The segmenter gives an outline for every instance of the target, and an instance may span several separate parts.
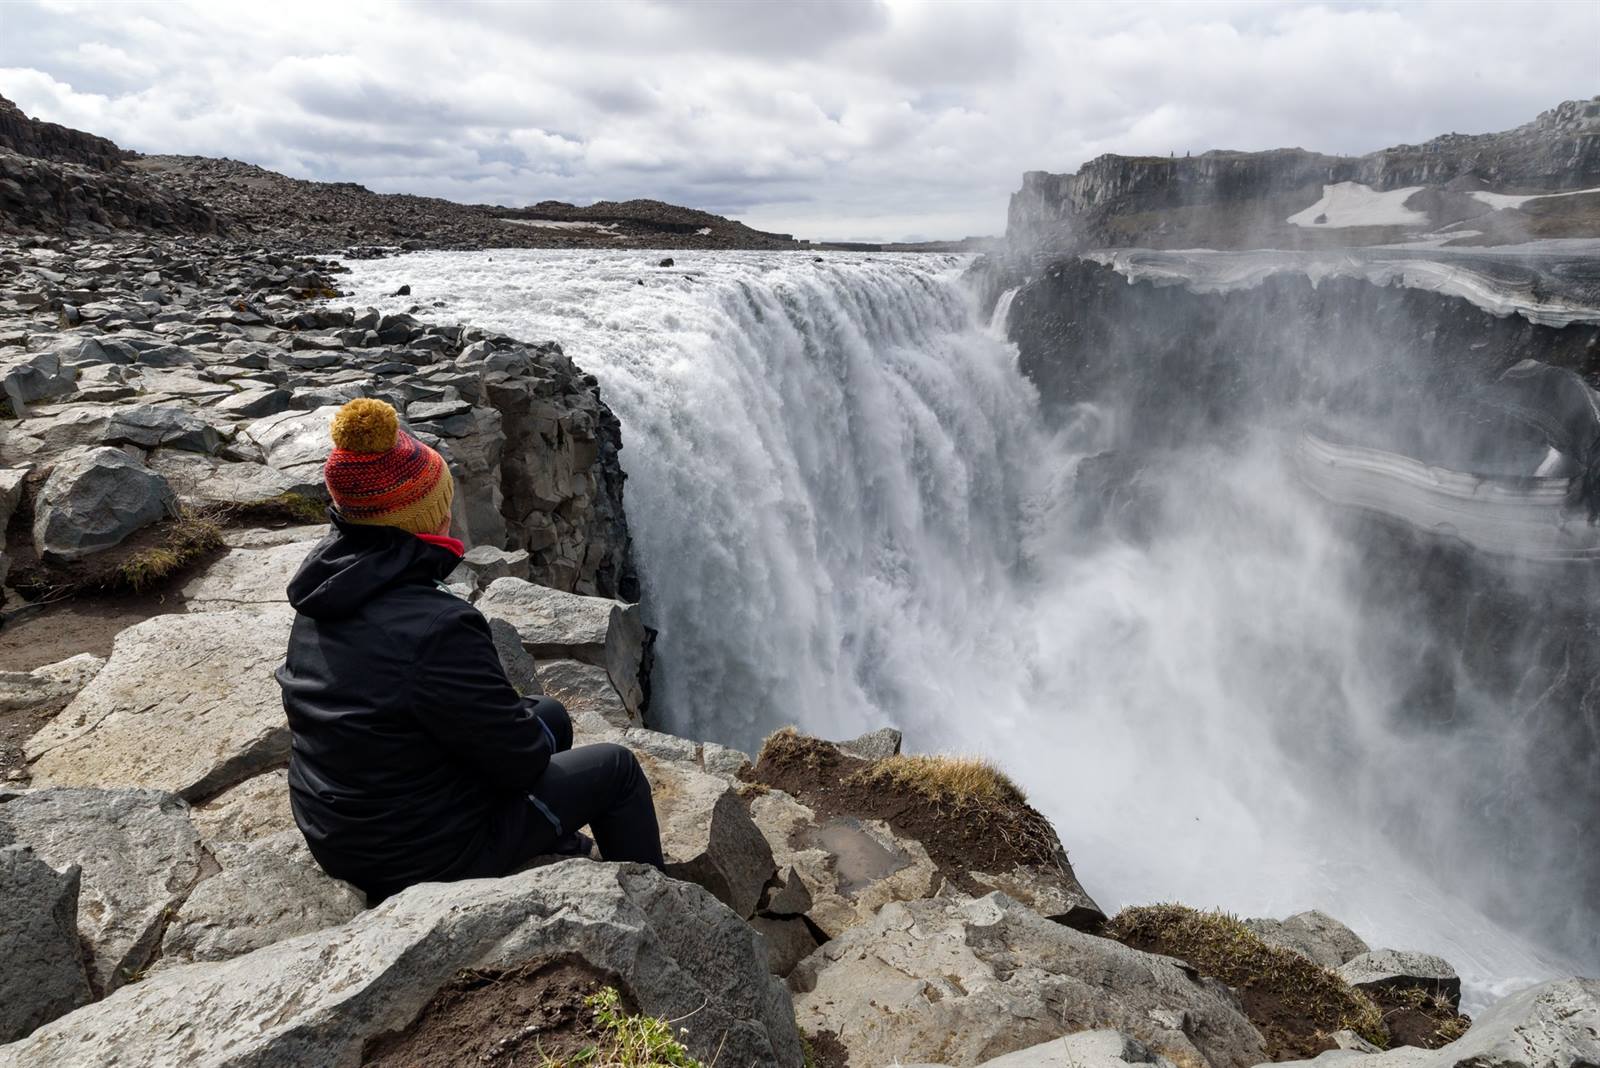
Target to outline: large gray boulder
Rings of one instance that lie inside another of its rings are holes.
[[[329,428],[340,405],[327,405],[311,411],[287,411],[261,418],[249,424],[240,435],[243,444],[253,445],[260,453],[259,460],[289,476],[298,492],[317,492],[322,484],[322,467],[332,447]]]
[[[1461,984],[1457,972],[1447,961],[1434,955],[1418,952],[1381,949],[1354,957],[1333,970],[1351,986],[1364,988],[1421,989],[1449,1002],[1453,1008],[1459,1005]]]
[[[502,618],[516,627],[525,646],[541,661],[571,659],[605,668],[632,722],[640,722],[644,704],[649,651],[654,634],[643,624],[638,606],[605,598],[567,593],[508,576],[491,581],[476,603],[484,615]]]
[[[0,845],[25,844],[48,866],[63,871],[75,865],[82,869],[77,915],[78,936],[90,956],[89,973],[96,991],[107,992],[136,977],[154,956],[168,915],[184,900],[201,876],[203,855],[199,838],[188,819],[186,804],[168,793],[144,790],[45,789],[14,797],[0,804]]]
[[[300,481],[264,464],[245,461],[231,462],[193,452],[171,449],[158,449],[147,458],[147,467],[165,477],[181,502],[196,507],[248,504],[271,500],[294,490]]]
[[[27,405],[72,393],[76,389],[77,369],[63,362],[58,354],[51,352],[41,352],[0,361],[0,399],[9,402],[17,416],[25,415]]]
[[[640,763],[652,788],[668,874],[702,885],[743,919],[754,915],[766,885],[776,872],[772,850],[727,779],[701,771],[692,765],[639,754]]]
[[[1542,984],[1502,999],[1476,1019],[1463,1037],[1434,1051],[1407,1046],[1376,1054],[1344,1049],[1328,1051],[1311,1060],[1284,1062],[1282,1068],[1339,1065],[1364,1068],[1591,1068],[1600,1063],[1600,979],[1565,979]]]
[[[1330,970],[1337,968],[1356,957],[1369,952],[1370,948],[1355,932],[1334,918],[1315,909],[1281,919],[1255,918],[1244,920],[1245,926],[1270,944],[1291,950]]]
[[[640,866],[571,860],[502,879],[416,886],[339,927],[289,940],[228,961],[168,970],[40,1029],[27,1039],[0,1049],[0,1066],[15,1068],[116,1063],[121,1068],[166,1068],[176,1064],[250,1068],[359,1064],[366,1042],[406,1027],[444,984],[464,969],[514,969],[528,962],[571,956],[616,977],[643,1012],[680,1022],[692,1053],[708,1063],[799,1068],[802,1056],[787,993],[768,973],[756,933],[703,890]]]
[[[467,551],[463,559],[463,564],[477,575],[480,584],[485,585],[503,577],[511,577],[526,580],[529,572],[529,552],[521,549],[509,551],[490,545],[477,545]]]
[[[976,899],[891,902],[871,920],[832,940],[803,961],[790,976],[797,1021],[805,1032],[831,1031],[845,1047],[853,1064],[883,1065],[922,1060],[965,1066],[1054,1039],[1069,1031],[1112,1027],[1178,1062],[1222,1068],[1245,1068],[1265,1060],[1261,1037],[1222,984],[1199,979],[1172,959],[1145,953],[1053,923],[1001,893]]]
[[[221,870],[200,882],[171,917],[153,971],[193,962],[229,959],[292,937],[328,928],[349,920],[365,908],[365,896],[351,886],[325,874],[311,855],[300,832],[293,828],[256,841],[207,843],[208,851]]]
[[[161,447],[207,454],[215,453],[221,445],[222,438],[217,429],[185,407],[174,405],[142,404],[116,409],[107,432],[106,443],[112,445],[132,444],[147,450]]]
[[[619,603],[606,598],[583,596],[541,586],[513,577],[500,577],[489,583],[476,605],[484,614],[505,619],[517,628],[525,646],[540,660],[575,659],[602,667],[606,666],[605,649],[613,609]]]
[[[29,1034],[33,1029],[90,1001],[93,997],[76,928],[81,870],[73,865],[60,872],[38,858],[26,845],[0,846],[0,961],[0,1043],[10,1042]]]
[[[575,728],[597,737],[591,740],[601,740],[613,733],[637,725],[639,721],[628,712],[605,668],[569,659],[538,661],[538,677],[543,693],[562,701],[573,719]],[[503,621],[491,619],[491,626]]]
[[[124,451],[111,447],[97,447],[58,464],[46,481],[35,504],[33,534],[36,551],[43,557],[71,561],[116,546],[137,530],[176,512],[176,499],[164,478]]]
[[[26,743],[35,785],[96,785],[153,787],[199,801],[288,759],[289,733],[274,672],[282,659],[294,613],[285,606],[264,606],[257,609],[155,616],[119,633],[106,666],[67,707]]]

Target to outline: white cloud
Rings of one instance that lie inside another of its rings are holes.
[[[504,203],[650,196],[734,215],[758,226],[817,237],[861,238],[994,232],[1003,226],[1006,198],[1025,169],[1072,169],[1096,154],[1290,146],[1356,153],[1453,130],[1479,132],[1517,125],[1560,100],[1594,93],[1593,44],[1600,43],[1600,6],[1590,2],[1297,4],[1228,2],[1079,4],[821,0],[803,4],[594,0],[588,3],[277,3],[269,19],[244,3],[0,5],[0,91],[36,116],[101,133],[135,149],[233,156],[301,176],[360,181],[377,188]]]

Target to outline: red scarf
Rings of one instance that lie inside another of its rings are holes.
[[[456,557],[464,557],[465,549],[464,544],[461,540],[445,535],[429,534],[423,533],[414,535],[427,543],[444,548],[452,552]]]

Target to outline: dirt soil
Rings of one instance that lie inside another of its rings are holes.
[[[108,657],[117,632],[153,616],[185,611],[181,596],[171,592],[76,600],[25,608],[13,614],[9,605],[0,634],[0,671],[26,671],[85,652]]]
[[[1384,1022],[1391,1036],[1393,1046],[1411,1046],[1435,1050],[1459,1037],[1471,1025],[1470,1017],[1458,1013],[1445,1001],[1424,995],[1419,991],[1395,991],[1376,989],[1367,991],[1383,1013]]]
[[[826,818],[876,819],[888,823],[897,834],[920,841],[942,874],[966,892],[981,896],[991,890],[972,879],[969,872],[1005,872],[1019,865],[1055,866],[1065,854],[1047,820],[1030,806],[972,808],[957,813],[925,797],[885,783],[852,781],[853,776],[873,763],[847,755],[830,743],[798,735],[780,734],[768,740],[754,766],[742,773],[746,780],[787,792]]]
[[[834,1032],[824,1030],[803,1036],[811,1055],[807,1062],[809,1068],[849,1068],[848,1051]]]
[[[624,991],[623,1006],[629,1013],[637,1011],[618,981],[577,959],[534,962],[512,971],[478,970],[462,971],[424,1006],[417,1018],[402,1032],[387,1034],[367,1043],[361,1063],[369,1068],[430,1068],[463,1065],[501,1066],[507,1068],[567,1062],[595,1044],[598,1037],[592,1032],[592,1013],[583,1000],[608,985]]]

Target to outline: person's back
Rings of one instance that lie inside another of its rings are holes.
[[[447,536],[452,495],[448,472],[437,453],[399,430],[392,408],[363,399],[343,408],[333,430],[336,447],[325,472],[335,504],[333,532],[314,547],[288,587],[297,614],[280,680],[293,740],[289,775],[293,813],[314,855],[327,871],[381,898],[416,882],[504,874],[592,821],[605,857],[662,863],[648,785],[629,751],[605,744],[571,750],[571,728],[561,704],[545,698],[523,699],[506,680],[486,622],[474,607],[443,589],[440,582],[459,562],[462,545]]]

